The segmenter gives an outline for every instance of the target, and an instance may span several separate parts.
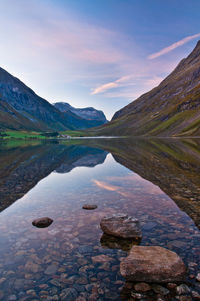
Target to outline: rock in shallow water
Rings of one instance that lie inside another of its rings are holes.
[[[161,247],[157,246],[133,246],[130,252],[128,257],[121,261],[120,267],[120,271],[123,277],[130,281],[158,282],[159,283],[178,282],[184,280],[185,276],[186,270],[185,266],[182,260],[176,253]]]
[[[196,280],[200,282],[200,273],[198,273],[196,277]]]
[[[138,292],[146,292],[151,290],[151,286],[149,284],[142,282],[140,283],[138,283],[134,285],[134,289]]]
[[[93,210],[97,208],[97,205],[91,204],[84,204],[82,207],[82,209],[89,210]]]
[[[124,251],[129,251],[132,247],[133,245],[137,245],[141,242],[140,241],[139,239],[129,239],[119,238],[114,236],[108,235],[104,233],[101,238],[100,241],[101,245],[103,248],[114,249],[120,249]]]
[[[115,236],[116,237],[125,238],[130,239],[128,238],[138,239],[142,237],[142,235],[139,221],[136,219],[125,214],[116,214],[111,216],[105,217],[101,220],[100,225],[103,232],[109,235]]]
[[[39,228],[43,228],[47,227],[51,225],[53,221],[51,218],[47,217],[44,217],[36,219],[32,222],[33,226],[35,226]]]

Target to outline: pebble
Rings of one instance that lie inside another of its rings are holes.
[[[150,231],[151,230],[157,226],[157,224],[153,222],[149,222],[145,224],[143,224],[145,225],[141,228],[146,231]]]
[[[164,295],[168,295],[169,294],[169,290],[166,288],[162,286],[157,284],[153,284],[152,287],[153,291],[158,294]]]
[[[180,296],[177,298],[181,301],[192,301],[192,298],[189,296]]]
[[[61,299],[61,301],[72,301],[77,300],[75,299],[79,296],[78,295],[77,291],[73,288],[67,288],[63,290],[62,291],[60,295]]]
[[[6,279],[7,278],[0,278],[0,284],[2,284]]]
[[[143,295],[139,293],[131,292],[131,296],[136,299],[138,300],[142,299]]]
[[[93,210],[97,208],[97,205],[91,204],[84,204],[82,207],[82,209],[89,210]]]
[[[194,291],[192,291],[192,295],[196,300],[200,300],[200,294],[198,292]]]
[[[17,299],[16,295],[10,295],[8,298],[9,301],[13,301],[17,300]]]
[[[186,294],[190,293],[190,289],[187,285],[183,284],[182,284],[178,286],[177,285],[176,291],[178,295]]]
[[[196,277],[196,280],[200,282],[200,273],[198,273]]]
[[[142,282],[140,283],[138,283],[134,285],[134,289],[138,292],[146,292],[151,290],[151,286],[149,284]]]
[[[103,263],[107,262],[112,261],[112,258],[108,256],[103,254],[104,255],[100,255],[94,256],[92,258],[93,263]]]
[[[58,268],[58,265],[54,264],[52,264],[48,266],[44,273],[47,275],[51,275],[56,273]]]
[[[167,288],[171,290],[171,289],[175,289],[177,286],[177,284],[173,283],[168,283],[167,286]]]
[[[86,299],[84,297],[80,296],[78,298],[77,297],[75,301],[86,301]]]

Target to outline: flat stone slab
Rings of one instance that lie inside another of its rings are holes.
[[[93,204],[84,204],[82,207],[82,209],[89,210],[93,210],[97,208],[97,205]]]
[[[43,228],[47,227],[51,225],[53,221],[51,218],[46,217],[42,217],[42,218],[35,219],[32,223],[32,225],[37,227],[39,228]]]
[[[140,239],[142,236],[142,234],[139,221],[135,218],[129,216],[125,214],[116,214],[114,215],[105,217],[101,220],[100,225],[101,228],[103,232],[109,235],[121,238],[132,239]]]
[[[128,281],[141,282],[150,282],[164,283],[184,281],[186,272],[186,268],[182,260],[176,253],[164,248],[157,246],[133,246],[128,256],[120,262],[120,271],[123,277],[125,277]]]

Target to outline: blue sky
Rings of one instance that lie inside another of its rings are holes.
[[[115,112],[155,86],[174,68],[181,59],[189,54],[200,38],[200,0],[170,0],[166,1],[158,0],[30,0],[0,0],[0,47],[1,61],[0,66],[19,78],[41,96],[50,102],[65,101],[76,107],[92,106],[105,112],[109,119]]]

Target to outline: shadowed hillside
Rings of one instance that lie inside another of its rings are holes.
[[[169,76],[161,82],[159,86],[153,89],[149,92],[143,95],[131,103],[114,114],[111,122],[94,131],[94,134],[103,135],[144,136],[200,136],[200,40],[197,45],[190,55],[185,59],[183,59]]]

